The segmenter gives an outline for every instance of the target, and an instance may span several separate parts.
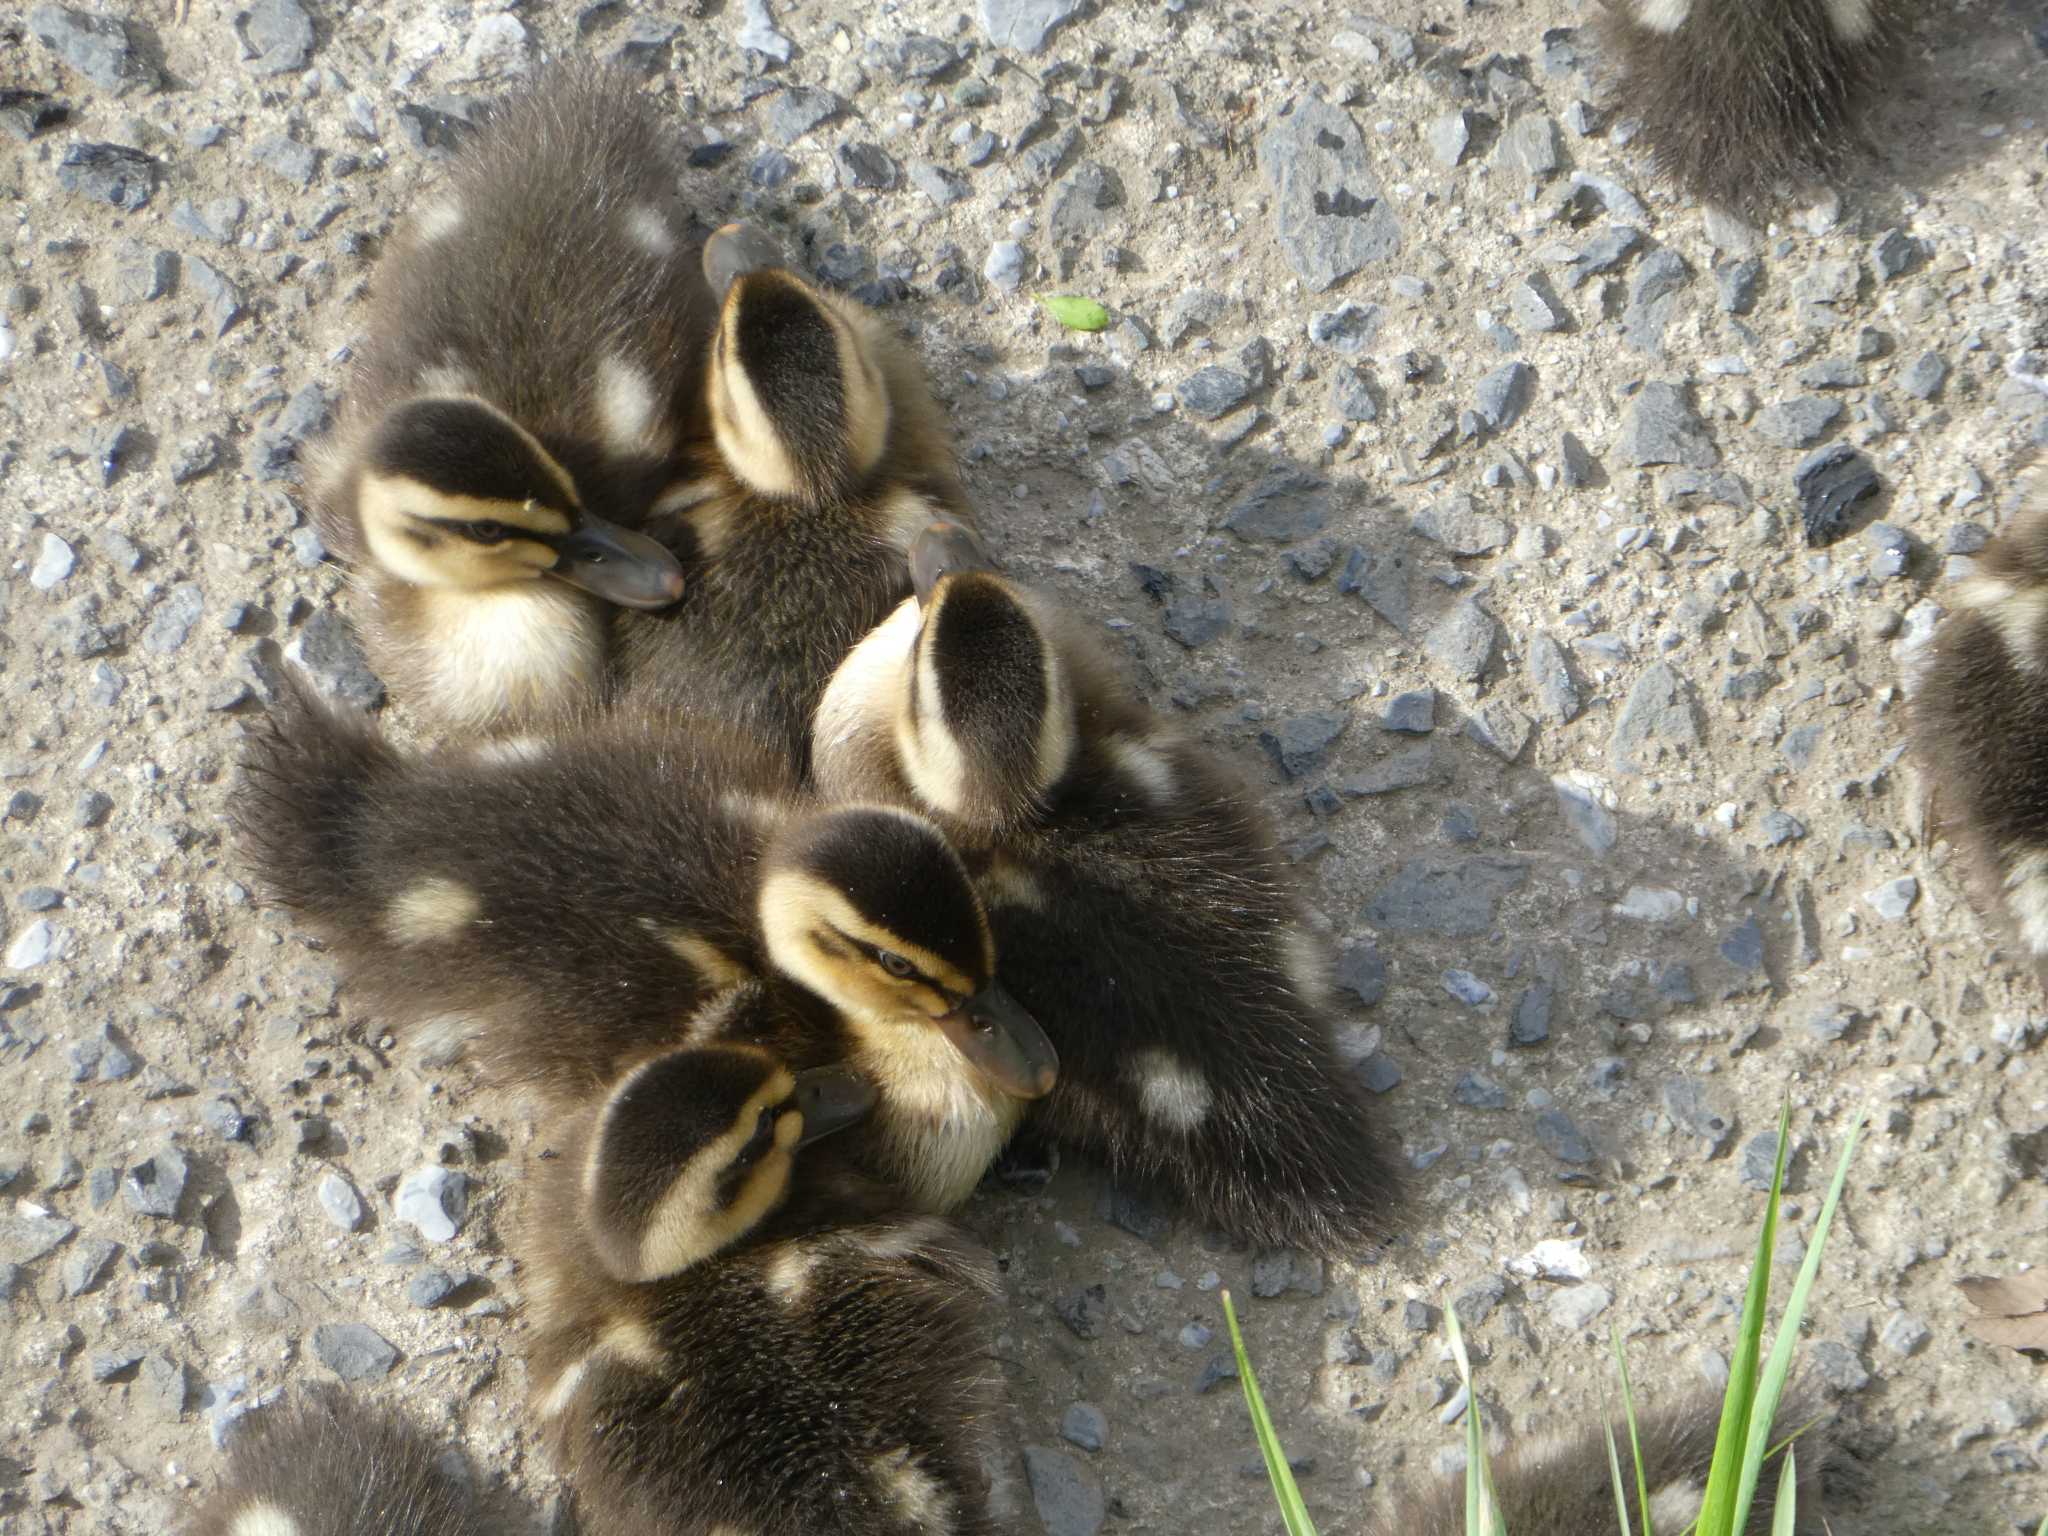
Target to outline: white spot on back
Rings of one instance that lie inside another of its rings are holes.
[[[466,365],[456,362],[444,362],[423,369],[416,378],[416,391],[423,395],[446,396],[464,396],[474,394],[478,383],[475,373]]]
[[[1141,1110],[1150,1118],[1177,1131],[1190,1132],[1199,1126],[1210,1109],[1214,1095],[1200,1070],[1160,1048],[1139,1052],[1130,1063],[1139,1086]]]
[[[463,211],[459,202],[451,197],[424,205],[414,216],[413,228],[417,238],[425,244],[445,238],[463,223]]]
[[[415,883],[392,901],[384,922],[389,935],[398,943],[415,944],[450,938],[474,920],[482,906],[476,891],[456,880],[430,876]]]
[[[1875,29],[1876,22],[1871,0],[1827,0],[1827,14],[1841,42],[1850,45],[1860,44],[1868,38]]]
[[[659,418],[659,404],[651,381],[645,371],[625,359],[614,355],[603,358],[598,364],[595,402],[601,428],[608,445],[620,453],[663,452],[669,447],[668,435]]]
[[[409,1041],[421,1064],[431,1066],[447,1064],[459,1058],[470,1040],[482,1032],[482,1021],[475,1015],[463,1012],[448,1012],[429,1016],[413,1025],[409,1033]]]
[[[802,1304],[806,1296],[811,1275],[818,1263],[818,1256],[798,1244],[791,1243],[778,1252],[768,1265],[765,1280],[770,1293],[784,1304],[793,1308]]]
[[[999,857],[993,859],[977,879],[977,886],[990,906],[1045,911],[1050,903],[1043,885],[1031,869],[1018,861]]]
[[[487,766],[542,761],[549,752],[551,744],[547,738],[529,734],[508,737],[482,743],[476,746],[473,754],[476,761]]]
[[[1695,1522],[1702,1507],[1704,1490],[1698,1483],[1688,1479],[1681,1479],[1661,1486],[1650,1497],[1650,1514],[1653,1536],[1677,1536]]]
[[[300,1536],[300,1526],[294,1517],[276,1505],[262,1500],[236,1514],[229,1529],[229,1536]]]
[[[1103,744],[1120,775],[1157,808],[1164,808],[1174,797],[1177,786],[1173,768],[1166,756],[1151,746],[1126,736],[1117,735],[1104,738]]]
[[[1305,928],[1290,927],[1284,940],[1288,975],[1297,995],[1314,1007],[1327,1006],[1333,994],[1333,980],[1326,950],[1320,941]]]
[[[1686,21],[1692,8],[1692,0],[1637,0],[1636,8],[1638,23],[1650,30],[1667,34],[1676,32]]]
[[[1960,605],[1978,611],[1997,631],[2011,664],[2022,673],[2041,671],[2044,648],[2048,648],[2048,587],[2021,587],[1997,577],[1974,577],[1963,583],[1958,595]]]
[[[636,205],[627,210],[624,222],[629,238],[649,254],[658,257],[668,257],[675,250],[675,238],[668,224],[658,211],[648,205]]]
[[[2009,864],[2005,882],[2008,903],[2028,949],[2037,955],[2048,954],[2048,851],[2015,848],[2007,851]]]
[[[590,1363],[590,1356],[586,1356],[565,1368],[535,1406],[542,1419],[552,1418],[565,1411],[580,1389]]]
[[[874,1457],[870,1465],[878,1486],[903,1519],[920,1530],[941,1536],[952,1530],[949,1505],[942,1486],[917,1463],[909,1448],[905,1447]]]

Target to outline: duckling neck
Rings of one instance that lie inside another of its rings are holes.
[[[1024,1102],[985,1086],[938,1030],[927,1025],[886,1024],[863,1034],[855,1053],[856,1065],[883,1089],[867,1133],[868,1160],[922,1211],[947,1212],[965,1203],[1023,1115]]]
[[[478,729],[517,728],[594,700],[604,675],[605,629],[592,600],[559,582],[540,580],[477,591],[416,588],[408,597],[420,607],[432,691],[441,711]]]

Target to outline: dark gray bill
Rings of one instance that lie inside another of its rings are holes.
[[[1015,1097],[1034,1100],[1050,1092],[1057,1079],[1058,1061],[1056,1050],[1033,1016],[997,982],[993,981],[938,1023],[958,1049],[994,1086]]]
[[[994,571],[994,562],[976,534],[963,524],[941,519],[930,524],[916,537],[910,549],[909,558],[914,587],[920,606],[927,605],[938,584],[945,576],[965,571]]]
[[[844,1068],[824,1067],[806,1070],[796,1076],[795,1102],[803,1117],[803,1131],[797,1145],[802,1147],[856,1123],[868,1114],[876,1102],[876,1092],[867,1080]]]
[[[655,610],[669,606],[682,597],[685,581],[677,558],[653,538],[586,514],[576,528],[556,541],[558,561],[549,574],[622,607]]]
[[[787,254],[775,240],[757,227],[743,221],[723,226],[707,240],[703,253],[703,271],[714,298],[722,301],[732,282],[740,276],[759,269],[788,267]]]

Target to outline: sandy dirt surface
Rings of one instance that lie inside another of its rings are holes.
[[[525,1108],[383,1040],[312,948],[244,887],[225,833],[239,742],[282,652],[302,655],[331,690],[375,695],[338,631],[348,592],[294,503],[294,449],[327,415],[383,238],[481,101],[548,56],[622,55],[673,114],[707,219],[745,212],[781,228],[810,271],[882,303],[929,357],[997,553],[1107,626],[1143,688],[1261,780],[1343,964],[1349,1046],[1417,1174],[1417,1222],[1382,1263],[1359,1269],[1232,1249],[1068,1166],[1043,1190],[984,1189],[967,1216],[1002,1259],[1008,1298],[996,1346],[1012,1395],[996,1498],[1022,1528],[1060,1535],[1277,1530],[1228,1358],[1217,1288],[1232,1288],[1320,1528],[1361,1532],[1397,1486],[1459,1465],[1440,1309],[1457,1298],[1480,1356],[1480,1397],[1503,1444],[1584,1419],[1609,1393],[1606,1332],[1618,1325],[1648,1397],[1723,1372],[1780,1097],[1792,1101],[1794,1257],[1853,1112],[1871,1116],[1803,1355],[1869,1467],[1874,1495],[1836,1530],[2007,1531],[2048,1509],[2048,1397],[2030,1361],[1971,1341],[1954,1281],[2043,1259],[2044,1000],[1972,908],[1900,747],[1908,656],[2048,432],[2048,17],[2037,0],[1933,4],[1851,170],[1747,230],[1657,189],[1571,3],[1049,0],[467,6],[164,3],[107,28],[47,6],[0,11],[0,85],[48,93],[0,106],[0,698],[0,1337],[0,1533],[164,1531],[216,1468],[216,1439],[252,1402],[340,1373],[463,1444],[513,1529],[546,1529],[562,1499],[523,1413],[521,1277],[504,1244],[537,1133]],[[1796,471],[1832,445],[1880,483],[1831,547],[1807,547]],[[402,1179],[438,1167],[461,1176],[460,1231],[434,1242],[393,1210]],[[1063,333],[1032,296],[1091,294],[1114,316],[1101,335]]]

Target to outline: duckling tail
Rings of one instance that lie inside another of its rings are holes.
[[[240,860],[274,902],[317,924],[349,921],[356,900],[361,836],[371,784],[380,777],[400,771],[400,758],[363,717],[344,715],[314,697],[288,676],[268,717],[248,737],[232,814]]]
[[[311,1393],[293,1405],[260,1409],[234,1428],[220,1489],[202,1505],[188,1528],[188,1536],[232,1536],[252,1532],[304,1536],[483,1536],[486,1529],[464,1468],[411,1423],[335,1388]]]
[[[1823,174],[1840,159],[1860,109],[1875,96],[1902,35],[1903,0],[1606,0],[1599,20],[1602,52],[1615,83],[1618,109],[1639,120],[1657,172],[1689,193],[1737,213],[1754,214],[1769,204],[1782,184]]]

